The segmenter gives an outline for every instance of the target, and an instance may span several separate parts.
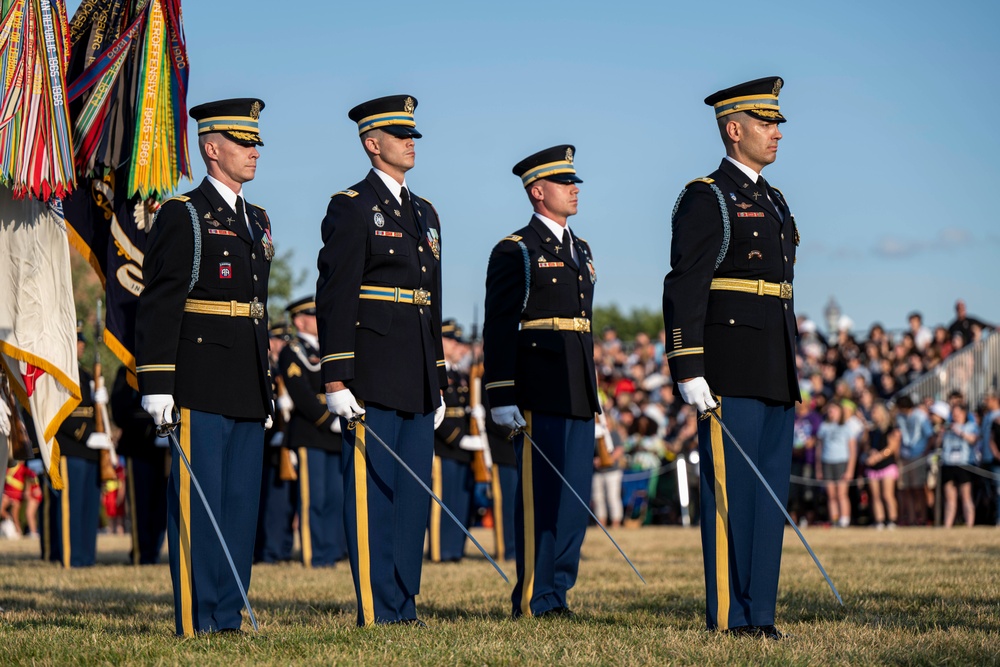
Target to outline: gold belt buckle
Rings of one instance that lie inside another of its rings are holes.
[[[265,314],[264,304],[260,302],[255,300],[249,304],[250,308],[250,317],[256,319],[263,319]]]
[[[431,293],[427,290],[421,289],[413,289],[413,301],[414,305],[422,306],[423,305],[429,305]]]
[[[584,318],[574,317],[573,319],[574,331],[584,333],[589,331],[589,322]]]
[[[791,299],[793,290],[792,289],[792,284],[787,282],[783,282],[779,284],[780,291],[778,296],[782,299]]]

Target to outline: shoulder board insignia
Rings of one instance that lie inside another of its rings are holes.
[[[352,198],[357,196],[360,194],[353,190],[348,189],[338,192],[331,196],[331,198],[340,195],[345,195]]]
[[[688,187],[694,183],[699,182],[705,183],[710,185],[714,183],[714,179],[706,177],[701,178],[697,178],[687,183],[688,184],[684,187]]]
[[[163,202],[164,204],[170,201],[176,200],[182,202],[186,202],[190,200],[190,197],[183,195],[177,195],[170,198]]]
[[[257,204],[249,204],[252,206],[262,211],[266,211],[266,209],[264,207]]]
[[[508,236],[503,239],[505,241],[519,242],[524,238],[521,236],[512,234]]]
[[[578,241],[583,242],[581,243],[587,244],[589,245],[587,241],[584,239],[580,237],[576,237]]]
[[[433,204],[429,200],[424,197],[418,195],[417,197],[425,202],[433,208]]]

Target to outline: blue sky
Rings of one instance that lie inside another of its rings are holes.
[[[761,76],[780,75],[786,82],[780,100],[786,123],[777,161],[764,175],[787,196],[801,233],[795,284],[797,311],[820,321],[827,299],[834,296],[859,330],[878,320],[891,329],[904,327],[909,310],[919,309],[929,324],[950,322],[955,298],[965,298],[971,315],[1000,322],[1000,230],[997,225],[1000,136],[991,123],[998,101],[1000,4],[983,2],[793,2],[745,3],[616,2],[384,2],[372,3],[188,0],[183,7],[191,71],[189,105],[220,98],[258,96],[267,102],[260,122],[265,144],[255,180],[246,186],[247,198],[268,208],[279,252],[294,250],[293,263],[308,272],[301,294],[313,290],[320,224],[330,195],[362,179],[369,167],[346,111],[360,101],[403,92],[417,97],[417,165],[406,178],[412,190],[434,202],[442,221],[445,314],[468,325],[477,304],[481,319],[486,264],[492,245],[530,219],[528,202],[510,167],[529,153],[559,143],[575,143],[582,185],[580,213],[569,223],[593,248],[598,275],[596,303],[658,308],[669,259],[670,211],[685,182],[713,171],[724,154],[711,111],[701,100],[716,90]],[[192,122],[190,150],[198,163]]]

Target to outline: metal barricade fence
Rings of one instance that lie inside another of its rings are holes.
[[[980,341],[970,345],[951,355],[940,364],[896,393],[893,398],[909,394],[917,400],[928,398],[943,401],[951,391],[960,391],[965,398],[969,407],[974,410],[980,403],[988,391],[996,392],[1000,386],[1000,332],[990,331]]]

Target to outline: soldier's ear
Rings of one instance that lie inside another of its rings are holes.
[[[726,133],[732,143],[736,143],[742,138],[742,125],[734,119],[727,122],[725,127]]]
[[[380,155],[380,146],[378,140],[375,136],[369,135],[364,138],[364,145],[369,154],[376,155]]]

